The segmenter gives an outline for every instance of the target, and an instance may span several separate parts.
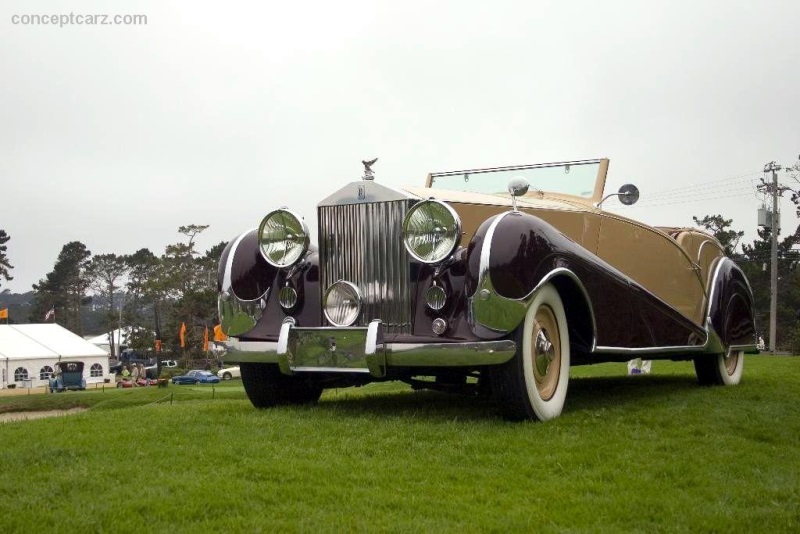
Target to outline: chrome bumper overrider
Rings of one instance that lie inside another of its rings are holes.
[[[290,318],[282,324],[278,342],[239,341],[231,338],[227,343],[226,363],[260,362],[265,363],[277,363],[283,373],[306,372],[367,373],[377,378],[386,376],[386,367],[452,367],[501,364],[512,358],[517,348],[512,340],[453,343],[383,343],[383,324],[377,319],[365,327],[317,327],[311,328],[295,327]]]

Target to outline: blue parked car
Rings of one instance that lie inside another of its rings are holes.
[[[190,384],[213,383],[219,383],[221,379],[209,371],[203,370],[192,370],[183,375],[172,377],[172,384]]]
[[[54,377],[50,379],[49,384],[50,392],[63,392],[67,390],[85,390],[86,384],[83,374],[84,362],[56,362],[56,371]]]

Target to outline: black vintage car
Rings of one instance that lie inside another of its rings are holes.
[[[54,376],[50,379],[49,386],[50,392],[63,392],[69,390],[86,390],[86,382],[83,374],[84,366],[84,362],[77,361],[77,362],[68,361],[66,362],[57,362]]]
[[[562,413],[571,366],[636,358],[691,360],[700,384],[737,384],[742,376],[745,350],[756,349],[752,293],[745,277],[714,237],[691,227],[652,227],[602,209],[610,198],[630,205],[638,199],[638,190],[628,183],[612,194],[605,193],[609,160],[598,159],[429,174],[425,187],[392,188],[376,183],[368,161],[363,179],[346,185],[318,203],[315,247],[303,217],[283,207],[267,213],[258,227],[233,239],[222,254],[219,270],[219,312],[223,329],[228,335],[226,363],[239,362],[246,393],[256,407],[317,401],[323,389],[398,379],[418,387],[494,394],[503,414],[510,419],[550,419]]]

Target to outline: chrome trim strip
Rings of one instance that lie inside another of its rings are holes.
[[[717,263],[715,267],[714,272],[712,279],[712,292],[709,296],[709,310],[710,308],[710,304],[712,300],[713,294],[713,290],[716,284],[716,281],[718,277],[723,264],[727,262],[728,263],[733,263],[735,267],[738,267],[734,261],[730,257],[722,256],[717,259]],[[752,288],[750,284],[749,279],[745,276],[743,277],[747,286],[752,296]]]
[[[487,231],[482,248],[481,252],[479,272],[479,287],[481,284],[481,278],[489,276],[490,256],[491,243],[497,227],[503,218],[516,212],[508,211],[497,215]]]
[[[710,244],[714,246],[718,246],[716,244],[709,240],[705,240],[707,241],[703,241],[698,249],[697,257],[696,261],[699,265],[700,260],[705,246]],[[724,249],[720,247],[720,251],[724,253]]]
[[[716,283],[719,276],[719,273],[727,257],[720,257],[717,261],[709,284],[710,288],[708,291],[708,300],[707,307],[705,315],[708,321],[710,319],[710,312],[712,304],[715,294]]]
[[[593,352],[596,353],[641,354],[673,353],[678,352],[706,352],[706,348],[705,345],[696,345],[692,346],[676,346],[654,347],[629,348],[605,346],[596,346]]]
[[[531,300],[533,296],[542,286],[553,278],[558,275],[564,275],[570,278],[575,282],[585,299],[589,312],[592,325],[592,336],[593,340],[592,345],[595,346],[597,336],[596,319],[591,299],[585,287],[582,282],[574,272],[564,267],[558,267],[547,273],[537,285],[524,299]]]
[[[236,251],[240,243],[248,233],[258,228],[253,228],[242,233],[235,241],[228,255],[226,263],[225,271],[223,276],[222,289],[223,292],[227,291],[231,291],[232,287],[231,272]]]
[[[705,342],[701,345],[670,346],[658,347],[647,347],[629,348],[623,347],[601,346],[595,347],[592,353],[602,353],[635,354],[635,355],[686,352],[695,353],[722,352],[724,347],[718,335],[708,320],[705,329],[707,337]]]
[[[728,348],[728,352],[739,350],[745,351],[746,352],[753,351],[757,350],[757,345],[733,345]]]
[[[371,370],[367,369],[350,368],[330,367],[310,367],[296,366],[292,368],[292,372],[319,372],[342,373],[357,373],[361,374],[365,373],[369,374]]]

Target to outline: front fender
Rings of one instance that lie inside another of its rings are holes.
[[[468,249],[468,266],[467,289],[471,319],[475,333],[484,337],[491,333],[513,331],[524,318],[528,303],[537,288],[557,274],[564,274],[574,278],[567,268],[566,262],[559,261],[559,254],[570,243],[575,244],[544,220],[529,214],[514,211],[502,213],[489,219],[478,229]]]
[[[297,269],[278,269],[266,262],[259,250],[257,230],[253,229],[240,235],[229,243],[221,255],[218,277],[218,289],[219,293],[218,308],[222,328],[226,335],[243,338],[250,336],[266,339],[276,338],[286,314],[278,303],[278,290],[287,285],[292,287],[298,292],[298,303],[291,311],[302,326],[315,326],[320,324],[319,280],[318,254],[312,247]]]

